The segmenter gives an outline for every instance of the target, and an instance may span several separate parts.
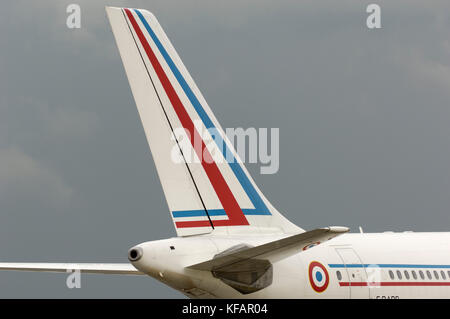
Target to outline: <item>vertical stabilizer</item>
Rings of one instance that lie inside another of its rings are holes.
[[[145,10],[107,7],[107,12],[145,132],[178,236],[210,233],[253,232],[274,232],[293,233],[303,231],[287,220],[270,204],[257,187],[231,145],[218,122],[154,15]],[[181,130],[182,134],[173,134]]]

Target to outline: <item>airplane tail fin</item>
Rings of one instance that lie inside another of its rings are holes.
[[[264,233],[268,232],[295,233],[304,231],[283,217],[269,202],[255,184],[196,85],[162,28],[153,14],[145,10],[124,8],[107,7],[106,10],[151,151],[178,236],[185,236],[209,233]]]

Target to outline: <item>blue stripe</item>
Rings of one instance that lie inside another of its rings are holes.
[[[188,210],[184,211],[173,211],[171,215],[175,218],[184,217],[198,217],[205,216],[205,211],[203,210]],[[209,209],[208,212],[209,216],[226,216],[226,213],[224,209]],[[242,209],[243,213],[246,215],[262,215],[262,212],[257,212],[253,209]],[[267,213],[268,216],[271,213]]]
[[[205,211],[203,210],[188,210],[186,211],[173,211],[172,214],[174,218],[185,217],[196,217],[205,216]],[[212,210],[208,210],[208,214],[211,216],[219,216],[226,215],[225,211],[222,209],[216,209]]]
[[[368,268],[374,267],[387,268],[450,268],[450,265],[431,265],[409,264],[346,264],[348,265],[342,264],[329,264],[327,265],[331,268],[363,268],[361,267]]]
[[[145,27],[161,53],[180,85],[207,129],[216,128],[196,97],[180,72],[161,43],[153,31],[140,11],[134,8],[134,10]],[[225,159],[228,159],[227,154],[232,155],[234,159],[230,162],[228,162],[230,167],[239,181],[244,190],[251,201],[255,208],[252,215],[272,215],[268,209],[247,176],[244,172],[241,166],[237,161],[229,149],[227,145],[223,140],[221,136],[215,136],[214,140],[221,151]]]

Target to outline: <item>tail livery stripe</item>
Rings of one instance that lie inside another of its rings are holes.
[[[200,217],[205,216],[204,212],[199,210],[189,210],[185,211],[176,211],[172,212],[172,216],[175,218],[188,217]],[[226,216],[226,214],[225,210],[221,209],[208,209],[208,215],[211,216]],[[245,216],[246,215],[261,215],[260,213],[255,211],[255,209],[241,209]]]
[[[248,225],[248,222],[243,213],[226,182],[203,141],[200,150],[193,146],[195,139],[201,140],[200,136],[195,128],[193,123],[176,92],[151,48],[134,17],[132,13],[129,9],[124,9],[132,26],[144,49],[177,115],[184,128],[188,130],[191,134],[191,143],[200,158],[204,157],[206,159],[201,162],[204,169],[229,219],[216,221],[213,222],[214,226]],[[209,221],[185,221],[176,223],[176,227],[202,227],[210,225]]]
[[[135,9],[134,10],[143,24],[161,53],[169,67],[198,114],[206,128],[216,128],[212,121],[185,80],[183,76],[153,31],[143,15],[139,10]],[[249,198],[255,207],[253,210],[249,209],[246,209],[246,215],[272,215],[259,195],[239,163],[233,155],[232,161],[227,162]],[[214,140],[223,154],[226,159],[228,154],[232,154],[227,145],[220,136],[216,136]],[[177,212],[173,212],[174,218]]]

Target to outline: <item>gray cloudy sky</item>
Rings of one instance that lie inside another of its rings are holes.
[[[63,1],[7,1],[3,3],[0,18],[0,261],[125,262],[127,249],[136,243],[175,236],[157,175],[104,8],[105,4],[145,8],[155,13],[223,127],[280,127],[280,171],[274,175],[260,175],[258,164],[249,167],[255,180],[272,203],[292,221],[306,229],[330,225],[345,225],[356,231],[361,224],[366,232],[393,231],[447,231],[450,227],[450,6],[449,1],[434,1],[426,6],[423,1],[239,1]],[[180,294],[150,278],[92,275],[82,276],[82,288],[69,290],[65,285],[66,274],[0,272],[0,297],[79,298],[102,297],[141,298],[181,298]],[[370,30],[365,27],[366,5],[377,2],[382,8],[382,30]],[[66,6],[71,3],[79,3],[82,10],[82,29],[66,29]]]

